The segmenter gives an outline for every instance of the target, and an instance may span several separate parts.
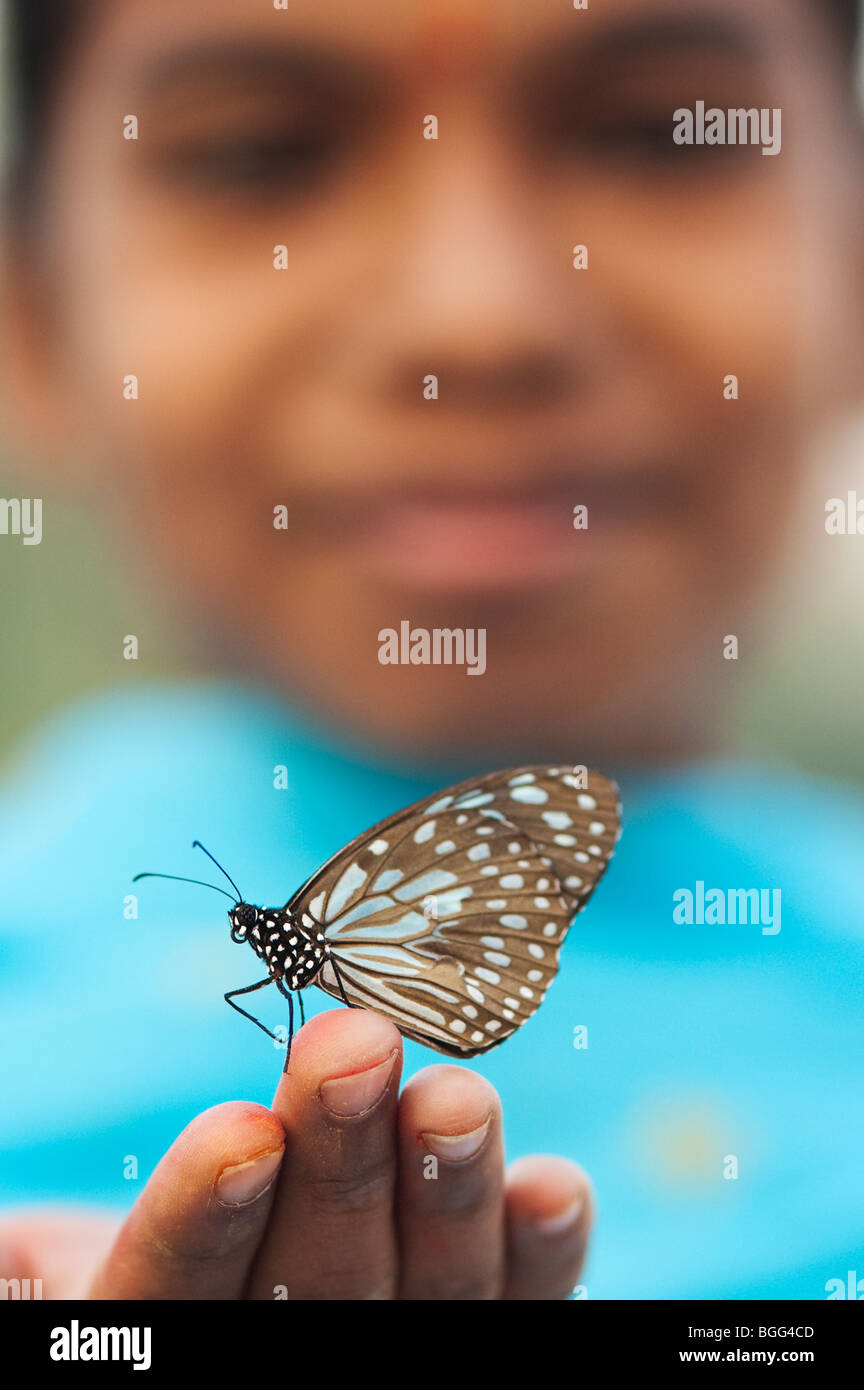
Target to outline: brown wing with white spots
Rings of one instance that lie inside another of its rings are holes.
[[[605,859],[592,852],[586,841],[587,866],[572,858],[576,846],[555,844],[556,824],[542,820],[540,813],[568,806],[580,834],[591,836],[587,815],[598,807],[580,806],[576,798],[583,789],[566,784],[570,769],[527,768],[498,773],[440,792],[380,823],[331,859],[291,900],[290,908],[321,924],[350,1001],[389,1016],[404,1034],[450,1055],[471,1056],[499,1044],[536,1011],[558,968],[558,955],[572,917],[585,904],[608,861],[619,821],[611,813],[613,786],[600,778],[589,794],[600,804],[600,780],[608,829],[593,839]],[[315,983],[335,998],[342,996],[333,968],[327,963]],[[581,880],[573,889],[563,889],[559,873]],[[536,788],[530,799],[523,789]]]
[[[565,767],[549,768],[530,766],[490,775],[480,780],[478,787],[496,791],[496,807],[509,817],[550,859],[566,896],[574,900],[576,912],[585,905],[608,867],[621,831],[621,809],[617,786],[611,780],[596,772]]]

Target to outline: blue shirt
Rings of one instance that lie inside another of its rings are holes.
[[[864,803],[859,793],[779,769],[710,761],[650,775],[604,766],[621,784],[625,828],[612,867],[567,938],[560,972],[538,1014],[500,1048],[468,1064],[489,1077],[502,1095],[509,1157],[542,1151],[566,1154],[587,1167],[596,1188],[599,1220],[583,1282],[591,1298],[825,1298],[828,1280],[864,1276],[864,1090],[862,1086],[864,946]],[[261,976],[251,951],[230,942],[226,899],[190,885],[130,878],[145,868],[219,881],[191,840],[198,837],[220,858],[250,901],[281,906],[326,857],[376,821],[445,784],[484,769],[475,765],[409,769],[375,761],[255,690],[210,685],[117,690],[66,711],[19,752],[0,792],[0,1054],[1,1204],[61,1199],[128,1206],[181,1128],[206,1106],[236,1097],[270,1104],[283,1059],[261,1033],[226,1007],[221,995]],[[680,891],[781,890],[781,928],[680,921]],[[271,1026],[288,1020],[276,991],[261,992],[258,1015]],[[406,1075],[441,1056],[406,1043]],[[306,1012],[335,1007],[330,997],[311,988]]]

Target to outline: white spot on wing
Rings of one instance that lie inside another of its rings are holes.
[[[376,892],[386,892],[404,877],[403,871],[396,869],[390,869],[381,873],[372,886],[372,890]]]
[[[456,803],[460,808],[468,809],[487,804],[495,799],[494,793],[489,792],[483,793],[479,792],[471,793],[469,792]]]
[[[521,786],[513,789],[510,794],[511,799],[527,804],[542,804],[548,801],[548,793],[544,788],[536,786]]]
[[[356,863],[352,863],[342,874],[331,892],[328,903],[326,920],[330,921],[340,913],[350,898],[364,883],[368,877],[367,873]]]
[[[454,913],[460,912],[463,900],[472,896],[474,890],[469,886],[463,886],[449,890],[438,897],[438,907],[439,919],[445,918]]]
[[[385,896],[363,898],[349,910],[339,916],[339,925],[340,929],[354,922],[392,907],[392,899]]]
[[[483,956],[490,964],[499,966],[505,969],[509,968],[511,964],[511,958],[504,953],[493,951],[486,951]],[[477,974],[481,973],[479,969]]]
[[[457,876],[451,872],[441,869],[430,871],[404,884],[394,892],[394,897],[402,901],[407,901],[433,893],[437,893],[442,889],[451,887],[458,882]]]
[[[489,970],[479,965],[475,970],[475,974],[481,979],[490,984],[497,985],[500,983],[500,975],[493,971]]]

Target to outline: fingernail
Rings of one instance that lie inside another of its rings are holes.
[[[431,1133],[424,1133],[422,1137],[424,1141],[435,1156],[451,1162],[460,1162],[474,1156],[480,1149],[487,1135],[491,1119],[491,1114],[478,1128],[466,1133],[454,1135],[442,1135]]]
[[[216,1197],[223,1205],[234,1206],[245,1205],[261,1196],[273,1181],[280,1168],[284,1151],[284,1146],[275,1151],[271,1151],[245,1163],[234,1165],[224,1169],[216,1185]]]
[[[357,1116],[372,1108],[385,1092],[391,1077],[397,1048],[384,1061],[364,1071],[331,1079],[322,1083],[319,1094],[323,1105],[333,1114],[340,1117]]]
[[[571,1205],[558,1215],[534,1222],[536,1231],[545,1236],[554,1236],[563,1233],[576,1225],[581,1215],[584,1205],[584,1198],[578,1195]]]

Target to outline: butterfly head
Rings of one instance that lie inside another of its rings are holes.
[[[261,909],[247,903],[239,902],[228,913],[231,926],[231,937],[234,942],[241,943],[246,941],[248,935],[259,922],[261,915]]]

